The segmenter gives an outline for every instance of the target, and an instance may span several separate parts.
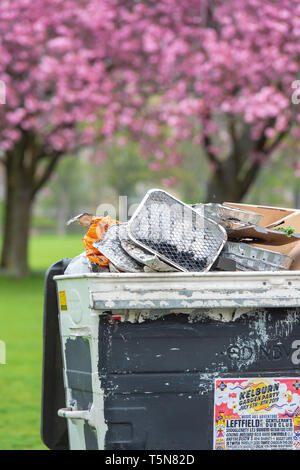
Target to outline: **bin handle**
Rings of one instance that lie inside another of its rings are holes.
[[[82,420],[87,421],[90,426],[94,428],[96,428],[96,421],[97,423],[96,414],[96,409],[93,404],[90,410],[78,410],[71,407],[66,408],[62,408],[58,410],[58,416],[64,418],[74,420]]]
[[[90,411],[88,410],[75,410],[71,408],[62,408],[58,410],[58,416],[63,418],[72,419],[77,419],[90,421]]]

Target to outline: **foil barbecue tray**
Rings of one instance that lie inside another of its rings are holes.
[[[230,242],[227,241],[220,255],[220,259],[229,259],[236,262],[236,266],[238,270],[263,271],[273,271],[288,270],[293,261],[293,257],[276,252],[259,248],[246,243]]]
[[[123,272],[118,269],[110,262],[109,265],[109,271],[113,273],[118,273]]]
[[[212,203],[205,204],[196,204],[191,207],[200,212],[205,216],[212,219],[221,225],[227,230],[231,230],[245,226],[252,225],[259,225],[262,218],[262,214],[260,214],[241,209],[236,209],[231,207],[224,204]]]
[[[146,195],[128,223],[128,232],[131,239],[135,244],[158,256],[159,258],[175,267],[181,271],[204,272],[209,270],[221,251],[227,239],[227,235],[225,229],[214,221],[207,218],[189,206],[162,190],[150,190]]]
[[[139,272],[143,271],[143,266],[127,254],[122,247],[119,236],[119,225],[113,225],[108,228],[103,240],[93,243],[93,246],[109,260],[114,267],[121,271],[126,272]]]
[[[171,272],[178,271],[178,269],[160,260],[157,256],[150,252],[136,245],[131,239],[129,235],[128,228],[128,223],[120,223],[119,226],[119,235],[122,248],[126,251],[128,255],[135,259],[139,263],[143,264],[152,270],[162,272]]]

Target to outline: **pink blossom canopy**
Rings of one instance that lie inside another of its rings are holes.
[[[300,105],[292,104],[293,82],[299,77],[300,51],[300,3],[296,0],[181,0],[139,1],[127,0],[2,0],[0,4],[0,79],[5,82],[7,89],[6,106],[0,106],[0,148],[5,151],[11,149],[23,131],[29,131],[38,136],[48,148],[68,152],[78,143],[92,143],[96,137],[110,139],[116,131],[126,130],[141,143],[141,155],[154,157],[157,170],[163,162],[170,166],[179,165],[181,156],[177,144],[191,138],[196,145],[204,145],[212,167],[216,169],[219,161],[232,145],[237,133],[249,141],[249,159],[262,161],[266,153],[257,150],[253,143],[263,139],[271,148],[279,135],[298,125],[300,118]]]

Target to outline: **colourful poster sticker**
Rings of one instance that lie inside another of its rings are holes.
[[[262,450],[269,449],[300,450],[300,378],[263,378],[241,378],[237,379],[227,378],[218,378],[215,382],[214,405],[214,450]]]

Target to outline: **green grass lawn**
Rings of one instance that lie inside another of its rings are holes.
[[[20,280],[0,276],[0,339],[6,343],[6,365],[0,365],[0,450],[31,449],[45,449],[40,437],[41,378],[42,356],[43,291],[44,287],[44,272],[52,263],[64,257],[73,257],[84,250],[80,235],[70,235],[66,237],[58,237],[49,235],[31,237],[30,246],[30,266],[34,272],[30,277]]]

